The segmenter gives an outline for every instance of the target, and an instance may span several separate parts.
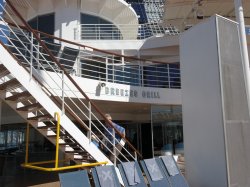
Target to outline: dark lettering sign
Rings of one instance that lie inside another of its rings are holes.
[[[105,94],[108,95],[116,96],[131,97],[138,98],[141,94],[141,97],[149,99],[159,99],[160,97],[160,96],[159,92],[151,91],[147,91],[143,90],[140,95],[137,90],[129,90],[116,88],[110,87],[105,87]]]

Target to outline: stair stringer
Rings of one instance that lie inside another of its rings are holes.
[[[59,114],[63,114],[62,113],[61,109],[57,107],[55,103],[51,100],[34,78],[31,78],[29,72],[28,72],[21,66],[18,63],[8,51],[1,45],[0,44],[0,49],[1,53],[0,58],[0,63],[2,63],[8,70],[21,84],[43,107],[53,117],[55,112],[59,112]],[[108,161],[109,166],[114,164],[97,148],[94,144],[89,142],[89,140],[75,125],[66,115],[62,115],[61,118],[61,125],[75,140],[80,145],[96,160],[99,162]]]

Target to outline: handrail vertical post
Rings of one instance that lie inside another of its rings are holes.
[[[170,73],[170,69],[169,64],[167,64],[168,78],[168,87],[169,89],[171,85],[170,80],[171,80]]]
[[[115,80],[115,71],[114,66],[115,68],[114,63],[115,59],[114,61],[114,55],[112,55],[112,71],[113,77],[112,75],[113,79],[112,81],[114,84]]]
[[[76,71],[75,75],[81,77],[82,76],[81,73],[81,61],[79,55],[76,60],[76,69],[75,73]],[[78,48],[79,52],[81,49],[80,45]]]
[[[64,93],[65,95],[64,90],[64,71],[62,71],[62,115],[64,115],[65,111],[65,104],[64,101],[65,103],[65,98]]]
[[[60,116],[58,112],[56,112],[55,115],[56,118],[57,116],[57,125],[56,140],[56,149],[55,164],[55,168],[58,168],[58,162],[59,158],[58,160],[59,154],[59,142],[60,128]]]
[[[91,111],[92,111],[91,107],[91,103],[89,102],[88,101],[89,109],[89,129],[88,134],[89,142],[91,142],[92,126],[91,122],[92,120],[91,121],[92,118]]]
[[[107,56],[105,61],[106,65],[106,82],[108,82],[108,58]]]
[[[137,61],[138,63],[138,72],[139,80],[138,78],[139,82],[139,86],[142,86],[142,76],[141,78],[142,75],[141,70],[142,72],[141,65],[141,61]],[[138,49],[137,54],[137,58],[140,58],[140,52]]]
[[[25,164],[29,163],[28,162],[29,148],[29,135],[30,131],[29,130],[29,125],[30,127],[29,123],[27,123],[26,136],[26,149],[25,160]]]
[[[40,58],[39,60],[40,56],[39,58],[40,50],[40,45],[38,41],[37,44],[37,49],[36,58],[38,63],[37,68],[40,69]],[[38,33],[38,37],[40,38],[40,33]],[[33,34],[33,33],[32,32],[32,34]]]
[[[73,28],[74,34],[74,40],[77,40],[76,33],[77,28]]]
[[[33,39],[34,41],[33,33],[31,33],[31,38],[30,53],[30,79],[32,79],[32,74],[33,72],[32,73],[33,61],[33,46],[34,42]]]
[[[113,140],[112,138],[113,142],[112,140],[113,146],[113,151],[114,157],[113,155],[114,160],[114,164],[116,167],[116,152],[115,139],[116,141],[115,135],[115,131],[113,127],[112,130],[112,134]]]
[[[141,77],[142,80],[141,83],[142,88],[144,85],[144,66],[140,61],[140,65]]]

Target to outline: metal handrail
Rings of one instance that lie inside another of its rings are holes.
[[[29,141],[30,131],[30,127],[29,123],[27,123],[26,134],[26,146],[25,163],[21,164],[22,167],[34,169],[44,171],[60,171],[72,169],[82,168],[87,167],[92,167],[106,164],[109,162],[105,161],[104,162],[88,163],[80,164],[72,166],[64,166],[58,167],[59,162],[64,162],[68,160],[63,160],[59,161],[59,142],[60,124],[60,114],[57,112],[55,112],[55,117],[57,120],[57,128],[56,149],[55,160],[46,161],[34,162],[28,162],[29,148]],[[49,164],[50,163],[55,163],[55,167],[50,168],[46,167],[38,166],[37,165]]]
[[[63,39],[42,32],[36,31],[39,34],[45,39],[53,40],[66,46],[73,45],[75,49],[79,48],[80,52],[77,58],[77,69],[74,70],[76,76],[110,82],[130,85],[139,86],[149,87],[170,88],[181,88],[180,75],[180,70],[177,64],[173,63],[160,62],[156,61],[152,61],[145,59],[141,59],[108,52],[88,46]],[[90,69],[98,68],[98,73]],[[98,62],[99,67],[97,67],[94,63]],[[57,57],[59,61],[62,58]],[[108,78],[106,75],[108,69]],[[84,65],[84,68],[81,66]]]
[[[180,33],[177,29],[176,27],[169,25],[171,26],[163,26],[157,22],[158,23],[154,22],[153,23],[135,24],[115,24],[117,25],[111,24],[81,24],[74,29],[75,33],[75,40],[143,40],[150,37],[158,35],[179,35]]]
[[[33,33],[39,44],[42,45],[43,48],[47,53],[56,65],[57,66],[56,68],[61,68],[66,76],[74,85],[80,92],[84,97],[86,99],[91,103],[93,109],[94,108],[103,118],[103,119],[107,121],[108,122],[104,115],[99,110],[95,105],[79,87],[74,81],[72,78],[57,60],[53,55],[47,48],[45,44],[40,40],[36,33],[35,34],[31,28],[30,29],[27,23],[21,18],[20,18],[30,32]],[[36,45],[34,45],[34,50],[38,50],[36,52],[40,54],[38,55],[41,55],[43,59],[44,60],[50,65],[46,60],[46,59],[43,54],[40,53],[39,48],[36,47]],[[20,17],[20,15],[11,4],[8,0],[7,2],[12,8],[15,13]],[[31,56],[36,60],[37,60],[34,56],[34,54],[30,53],[29,49],[28,51],[30,56]],[[30,62],[25,57],[25,61],[28,63]],[[133,150],[133,146],[128,142],[127,143],[129,146],[130,144]],[[98,119],[93,113],[92,114],[96,119]],[[21,51],[18,51],[22,56],[23,54],[19,52]],[[38,63],[39,63],[39,61],[35,61]],[[41,67],[43,67],[42,64],[41,65],[40,63]],[[64,80],[61,81],[65,82]],[[33,43],[33,42],[34,41],[30,42]],[[59,69],[55,69],[57,70]],[[13,46],[13,43],[12,44]],[[119,135],[119,132],[118,133]]]
[[[117,66],[117,64],[114,65]]]

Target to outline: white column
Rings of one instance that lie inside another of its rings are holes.
[[[245,73],[245,77],[246,89],[248,101],[248,106],[250,109],[250,82],[249,65],[249,61],[247,44],[245,27],[244,16],[242,4],[242,1],[240,0],[234,0],[235,7],[235,11],[236,21],[237,21],[239,25],[240,43],[242,52],[243,64]]]

